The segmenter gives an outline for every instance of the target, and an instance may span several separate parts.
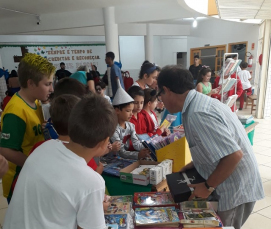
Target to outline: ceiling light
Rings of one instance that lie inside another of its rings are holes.
[[[197,21],[198,20],[194,19],[193,24],[192,24],[194,28],[197,27]]]

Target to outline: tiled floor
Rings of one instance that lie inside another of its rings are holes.
[[[255,119],[260,124],[256,128],[254,138],[253,140],[254,142],[253,148],[259,165],[259,168],[265,192],[265,198],[262,200],[257,202],[253,212],[243,227],[243,229],[271,229],[271,120],[265,120],[263,119],[259,120]],[[3,224],[4,217],[7,209],[7,204],[6,200],[2,195],[2,188],[0,188],[0,229],[1,229],[1,224]],[[250,109],[245,109],[237,113],[239,114],[250,114]]]

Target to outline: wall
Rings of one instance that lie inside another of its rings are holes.
[[[206,44],[210,44],[210,46],[227,44],[237,42],[248,41],[248,51],[251,52],[254,57],[256,57],[257,49],[257,41],[258,35],[259,25],[255,25],[243,23],[233,22],[212,18],[198,21],[198,26],[191,29],[190,34],[188,41],[187,48],[188,55],[187,60],[188,65],[190,65],[190,48],[202,47]],[[251,44],[255,42],[255,46],[254,50],[251,50]],[[255,68],[256,58],[253,58],[253,69]],[[228,47],[226,51],[228,51]]]
[[[154,39],[154,57],[155,63],[161,67],[163,67],[167,65],[177,64],[177,52],[187,52],[187,39],[189,39],[185,36],[155,36]]]

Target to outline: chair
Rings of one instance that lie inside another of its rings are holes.
[[[257,101],[257,95],[251,95],[247,97],[246,104],[246,109],[248,105],[251,105],[251,115],[253,111],[256,110],[256,103],[255,105],[254,101]]]

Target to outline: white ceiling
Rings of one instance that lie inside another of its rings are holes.
[[[271,0],[217,0],[217,3],[220,17],[223,19],[271,19]]]

